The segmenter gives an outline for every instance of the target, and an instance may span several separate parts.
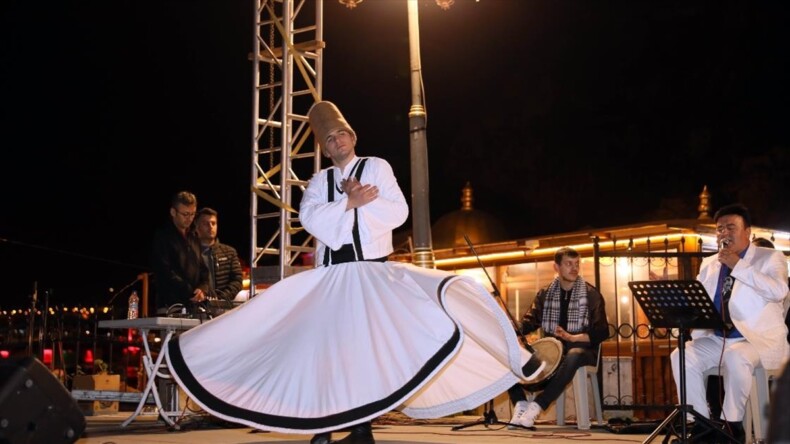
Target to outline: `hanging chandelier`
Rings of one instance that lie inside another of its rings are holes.
[[[437,5],[443,9],[443,10],[447,10],[451,7],[450,6],[454,4],[455,0],[436,0]]]
[[[355,8],[358,4],[362,2],[364,0],[339,0],[340,3],[351,9]]]
[[[444,10],[449,10],[450,6],[454,4],[455,0],[436,0],[436,4]],[[355,8],[355,7],[364,0],[337,0],[342,4],[351,9]]]

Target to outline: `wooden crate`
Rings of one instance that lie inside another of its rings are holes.
[[[97,375],[78,375],[74,376],[72,385],[73,389],[101,391],[101,390],[114,391],[120,391],[120,375],[101,374]],[[80,401],[78,404],[86,416],[90,416],[112,414],[118,413],[119,409],[119,401]]]

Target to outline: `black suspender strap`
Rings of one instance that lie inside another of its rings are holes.
[[[358,223],[358,216],[357,207],[354,210],[354,223],[352,231],[353,243],[355,256],[358,261],[364,260],[362,249]],[[336,185],[334,177],[334,169],[330,168],[327,172],[327,180],[328,202],[333,202],[335,197],[335,189]],[[368,159],[363,157],[352,169],[355,178],[360,181],[364,167]],[[332,252],[328,246],[325,246],[325,252],[323,260],[323,265],[326,266],[330,265],[330,259]]]
[[[334,176],[334,169],[330,168],[327,173],[328,198],[328,202],[333,202],[334,200],[335,183]]]
[[[334,190],[335,186],[334,175],[334,169],[330,168],[327,172],[327,180],[328,198],[328,202],[334,202]],[[323,265],[328,266],[329,264],[331,251],[328,246],[325,246],[325,252],[323,260]]]

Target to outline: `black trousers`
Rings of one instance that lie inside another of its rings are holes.
[[[597,355],[596,350],[588,346],[582,346],[580,347],[573,347],[566,350],[562,361],[553,375],[549,380],[543,391],[535,398],[535,402],[544,410],[561,395],[563,394],[566,387],[573,379],[577,370],[582,366],[593,365],[597,365]],[[516,384],[508,390],[509,397],[512,403],[527,400],[524,384]]]

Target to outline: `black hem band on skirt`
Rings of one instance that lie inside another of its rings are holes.
[[[452,335],[420,369],[409,381],[386,397],[376,401],[345,411],[326,416],[309,418],[274,415],[253,411],[227,403],[206,390],[195,378],[185,361],[181,351],[178,337],[173,338],[168,345],[167,351],[171,369],[177,376],[188,392],[193,396],[209,411],[223,416],[232,421],[233,418],[250,423],[281,429],[302,430],[316,430],[354,423],[372,415],[385,413],[395,408],[406,399],[404,398],[431,377],[460,344],[461,338],[460,329],[456,326]],[[437,290],[440,295],[450,278],[443,279]]]
[[[188,390],[210,410],[226,416],[252,422],[260,425],[297,430],[308,430],[325,428],[348,423],[364,418],[374,413],[387,409],[395,404],[431,375],[435,369],[439,366],[456,347],[460,339],[460,331],[457,327],[452,336],[420,370],[415,376],[402,387],[385,398],[350,410],[322,417],[310,418],[303,418],[273,415],[252,411],[229,404],[209,393],[197,381],[191,373],[182,356],[177,337],[169,341],[168,350],[170,361],[174,371],[179,377]]]

